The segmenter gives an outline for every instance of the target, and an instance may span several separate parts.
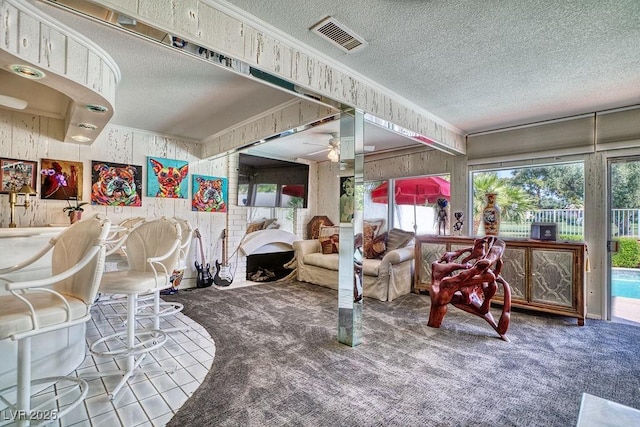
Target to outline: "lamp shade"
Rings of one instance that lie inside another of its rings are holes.
[[[32,188],[29,184],[24,184],[20,189],[18,192],[18,194],[24,195],[22,194],[29,195],[34,195],[36,194],[36,190]]]

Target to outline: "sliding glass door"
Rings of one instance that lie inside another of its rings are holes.
[[[640,232],[639,228],[640,218],[640,158],[619,158],[610,160],[608,167],[609,179],[608,194],[609,234],[608,238],[609,258],[609,284],[608,288],[609,316],[610,320],[618,322],[628,323],[640,326]]]

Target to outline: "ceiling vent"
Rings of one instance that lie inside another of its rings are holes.
[[[317,24],[313,26],[310,30],[318,34],[338,47],[348,53],[356,51],[364,47],[367,43],[363,38],[359,36],[332,17],[328,17]]]

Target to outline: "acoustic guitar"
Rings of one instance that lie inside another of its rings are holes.
[[[229,286],[233,281],[233,277],[230,270],[230,265],[228,264],[227,255],[226,236],[226,232],[224,229],[221,236],[222,242],[222,258],[223,262],[221,263],[217,260],[215,261],[216,273],[213,279],[215,286],[225,287]]]
[[[203,288],[211,286],[213,283],[213,278],[211,274],[210,268],[210,264],[208,263],[205,264],[205,260],[202,242],[202,238],[200,233],[198,229],[194,229],[194,236],[198,239],[201,256],[201,264],[196,259],[195,265],[197,272],[197,277],[196,286],[199,288]]]

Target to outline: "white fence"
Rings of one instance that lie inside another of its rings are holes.
[[[576,238],[582,238],[584,234],[583,226],[584,220],[584,209],[544,209],[525,212],[525,221],[521,223],[517,223],[503,222],[500,233],[512,237],[528,237],[530,233],[531,222],[547,222],[556,223],[558,228],[558,236],[572,236]],[[640,209],[612,209],[612,229],[615,236],[640,238],[638,227],[640,220]]]

